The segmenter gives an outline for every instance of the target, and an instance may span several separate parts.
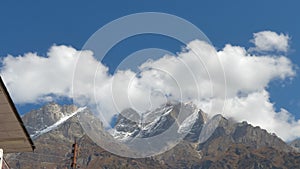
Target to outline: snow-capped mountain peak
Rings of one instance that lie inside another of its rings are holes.
[[[128,109],[122,112],[119,116],[116,124],[114,128],[110,132],[115,138],[123,142],[126,142],[138,137],[139,138],[145,138],[155,136],[162,133],[170,128],[171,126],[177,128],[175,132],[181,134],[187,134],[199,116],[198,113],[200,111],[194,104],[190,103],[178,103],[174,104],[168,103],[158,108],[153,111],[151,111],[144,113],[138,113],[132,109]]]
[[[80,112],[81,112],[87,108],[88,107],[81,107],[77,109],[77,110],[70,114],[66,115],[65,115],[60,119],[56,122],[50,126],[47,127],[39,131],[35,131],[35,133],[30,135],[33,139],[41,135],[49,132],[50,131],[51,131],[56,128],[60,125],[66,121]]]

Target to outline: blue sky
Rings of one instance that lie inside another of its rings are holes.
[[[299,8],[300,2],[294,1],[282,2],[284,1],[217,1],[215,0],[199,2],[195,0],[191,1],[160,1],[156,0],[146,1],[129,0],[123,1],[108,1],[104,2],[96,1],[62,1],[54,0],[41,2],[33,1],[24,1],[20,2],[12,1],[0,2],[0,56],[4,57],[9,54],[14,56],[21,55],[28,52],[36,52],[41,56],[46,56],[49,49],[53,44],[71,46],[76,49],[80,50],[86,41],[93,33],[106,24],[120,17],[130,14],[141,12],[160,12],[172,14],[187,20],[195,25],[203,31],[217,49],[221,49],[227,44],[242,46],[248,48],[254,45],[250,41],[254,33],[266,30],[287,34],[291,37],[289,50],[287,54],[288,58],[296,65],[300,65],[299,53],[300,45],[300,23],[297,18],[300,14]],[[133,37],[116,45],[108,54],[108,56],[102,61],[113,71],[123,57],[139,49],[152,47],[161,48],[174,52],[178,52],[181,48],[180,43],[168,38],[151,35],[147,35],[142,37]],[[300,99],[299,90],[300,80],[297,69],[297,74],[292,81],[287,80],[283,82],[279,80],[272,81],[267,89],[270,93],[270,100],[274,103],[277,109],[284,108],[294,115],[298,120],[300,117]],[[35,106],[25,104],[16,104],[21,114],[26,112]]]

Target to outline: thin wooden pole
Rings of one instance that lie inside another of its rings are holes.
[[[0,149],[0,169],[2,169],[3,159],[3,149]]]
[[[75,142],[72,147],[73,148],[72,152],[73,152],[72,162],[71,167],[72,169],[76,169],[77,165],[77,161],[78,149],[78,145],[75,139]]]

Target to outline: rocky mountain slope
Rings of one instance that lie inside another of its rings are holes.
[[[74,106],[61,106],[55,103],[51,103],[38,110],[32,111],[23,116],[23,120],[29,131],[32,136],[39,132],[48,128],[46,132],[34,138],[34,142],[37,148],[34,153],[29,153],[11,154],[6,157],[12,168],[21,169],[43,168],[47,169],[54,168],[62,169],[69,168],[71,163],[71,147],[76,137],[80,150],[78,158],[78,165],[82,168],[90,169],[103,168],[190,168],[195,169],[218,168],[258,168],[299,168],[300,164],[300,154],[296,153],[295,149],[288,145],[279,138],[258,127],[254,127],[246,122],[238,123],[227,119],[220,115],[208,118],[206,114],[192,104],[169,103],[151,112],[141,114],[131,109],[124,110],[118,117],[115,127],[106,133],[103,126],[98,126],[100,130],[103,130],[103,136],[108,140],[116,140],[121,143],[112,146],[118,149],[131,153],[139,151],[140,155],[152,155],[148,152],[158,152],[154,156],[143,158],[129,158],[119,156],[109,152],[99,146],[88,137],[79,123],[78,116],[83,113],[90,113],[88,109],[79,109]],[[154,137],[159,136],[161,143],[167,142],[168,144],[158,144],[154,142],[146,143],[137,140],[156,138]],[[171,132],[173,136],[163,137],[166,132]],[[59,125],[54,125],[58,121],[64,118],[64,121]],[[140,149],[142,144],[149,149]],[[169,146],[166,152],[166,145]]]
[[[289,144],[295,151],[300,152],[300,138],[299,138],[297,139],[296,139],[289,143]]]

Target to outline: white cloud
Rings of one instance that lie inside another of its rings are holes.
[[[69,88],[71,80],[72,68],[74,61],[73,56],[77,51],[70,47],[62,46],[58,47],[54,45],[49,51],[48,58],[41,57],[34,53],[28,53],[18,57],[8,56],[2,60],[3,66],[1,70],[1,73],[13,96],[14,101],[17,103],[32,103],[38,100],[44,100],[46,97],[48,101],[50,98],[45,96],[52,94],[59,96],[70,96],[70,88]]]
[[[269,94],[266,90],[262,90],[250,94],[244,97],[237,97],[231,98],[227,100],[227,104],[225,110],[225,117],[232,117],[239,121],[246,121],[256,126],[263,128],[272,133],[275,133],[283,139],[286,140],[291,140],[299,137],[299,133],[300,125],[300,120],[295,120],[290,113],[283,109],[278,112],[276,112],[274,108],[274,104],[270,102],[270,98]]]
[[[54,99],[53,96],[74,97],[78,104],[85,104],[96,105],[104,119],[109,120],[116,113],[126,108],[131,107],[141,111],[153,109],[168,100],[192,101],[205,111],[211,115],[223,112],[226,117],[232,117],[239,121],[247,120],[254,125],[258,125],[276,134],[285,140],[289,140],[300,136],[300,121],[295,120],[290,113],[283,109],[279,112],[275,112],[273,103],[271,103],[267,89],[268,84],[275,79],[283,80],[295,76],[292,62],[285,56],[258,55],[251,54],[244,47],[228,45],[218,51],[205,42],[196,40],[189,43],[183,51],[175,56],[168,55],[156,60],[148,60],[139,67],[139,73],[128,70],[118,71],[113,75],[108,75],[108,68],[96,60],[91,51],[79,51],[71,47],[61,46],[51,46],[46,58],[30,53],[18,57],[8,56],[2,60],[3,65],[1,73],[16,103],[32,103],[44,100]],[[264,31],[254,34],[256,49],[266,51],[270,50],[285,51],[289,48],[281,44],[287,44],[288,37],[274,32]],[[266,34],[275,34],[276,40],[265,39],[266,42],[261,42]],[[73,74],[74,82],[72,87]]]
[[[255,44],[255,47],[250,49],[260,52],[267,52],[271,51],[282,52],[287,52],[289,45],[288,43],[290,38],[288,35],[284,35],[283,33],[279,34],[275,33],[277,32],[267,31],[261,31],[263,32],[254,33],[254,39],[250,40]]]

